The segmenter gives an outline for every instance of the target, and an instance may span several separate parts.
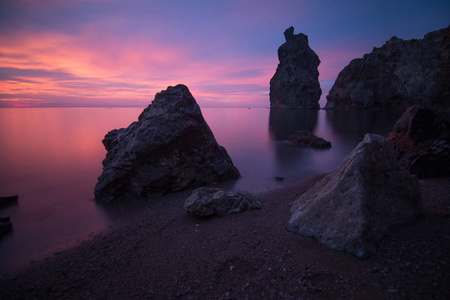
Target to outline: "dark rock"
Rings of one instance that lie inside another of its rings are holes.
[[[322,149],[326,149],[331,148],[331,142],[327,141],[322,138],[318,137],[312,133],[305,130],[295,132],[289,139],[289,142],[291,142],[301,146],[309,146],[315,148]]]
[[[450,27],[429,33],[421,40],[404,40],[394,37],[389,40],[380,48],[374,48],[370,54],[366,54],[360,59],[353,59],[339,74],[327,98],[326,109],[340,108],[345,109],[405,109],[409,106],[415,104],[424,105],[431,108],[446,110],[450,109],[450,54]]]
[[[359,257],[366,257],[376,246],[391,226],[412,221],[420,210],[421,196],[417,178],[401,167],[385,142],[384,137],[367,133],[363,141],[355,147],[351,153],[338,168],[328,175],[300,197],[291,207],[292,216],[288,226],[288,230],[305,236],[313,237],[331,248],[351,253]]]
[[[261,204],[260,200],[251,194],[229,191],[217,188],[199,188],[194,191],[190,197],[185,201],[184,208],[189,214],[196,217],[223,216],[235,213],[239,213],[246,210],[257,209],[261,209]]]
[[[318,69],[320,61],[317,55],[309,46],[307,36],[301,33],[294,35],[294,28],[290,27],[284,33],[286,42],[278,48],[278,54],[279,62],[276,72],[270,81],[270,98],[271,108],[303,108],[320,109],[319,100],[322,93],[318,79],[319,74]]]
[[[18,197],[16,194],[15,196],[1,197],[0,198],[0,208],[4,207],[17,203]]]
[[[394,127],[387,139],[387,143],[401,164],[408,169],[419,178],[450,176],[450,123],[432,111],[418,106],[410,106],[403,114]]]
[[[198,105],[186,86],[178,85],[156,94],[154,101],[140,115],[137,122],[132,123],[129,127],[109,132],[103,141],[107,152],[103,165],[103,172],[99,178],[95,188],[95,197],[98,202],[107,203],[121,196],[141,197],[156,193],[163,193],[172,192],[236,178],[240,176],[239,172],[233,164],[225,149],[217,144],[213,134],[204,119]]]
[[[0,236],[2,236],[10,232],[12,229],[13,224],[11,222],[9,217],[2,217],[4,218],[0,218]]]

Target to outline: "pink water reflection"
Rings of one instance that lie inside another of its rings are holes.
[[[90,108],[68,109],[49,108],[43,109],[0,109],[0,139],[2,143],[0,150],[0,196],[19,195],[19,204],[0,211],[0,215],[11,217],[14,227],[13,233],[0,240],[0,264],[4,272],[25,265],[28,261],[39,259],[58,250],[63,249],[90,235],[107,227],[107,220],[103,212],[97,208],[93,199],[93,190],[97,177],[101,172],[101,162],[106,154],[101,142],[106,132],[114,128],[126,126],[136,119],[142,109],[94,109]]]

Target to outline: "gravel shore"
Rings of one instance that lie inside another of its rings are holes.
[[[423,215],[413,223],[392,229],[382,242],[377,252],[366,259],[359,259],[355,256],[332,250],[312,239],[289,233],[286,229],[290,216],[290,203],[324,176],[315,176],[288,187],[259,194],[263,204],[263,209],[222,217],[206,219],[196,219],[188,216],[183,210],[183,202],[192,192],[187,191],[155,199],[123,223],[117,225],[74,248],[57,254],[43,261],[33,263],[23,271],[0,279],[0,299],[6,299],[350,299],[450,299],[450,258],[450,178],[425,179],[420,181],[423,200]]]

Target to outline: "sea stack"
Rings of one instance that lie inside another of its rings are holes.
[[[325,109],[396,109],[403,110],[412,105],[421,105],[434,110],[450,110],[450,58],[450,27],[426,34],[423,39],[405,40],[393,37],[380,48],[374,48],[372,52],[350,62],[339,74],[327,98],[327,103]]]
[[[185,85],[178,85],[157,93],[154,100],[140,115],[137,122],[133,122],[129,127],[111,131],[105,136],[103,143],[107,151],[106,157],[103,162],[103,172],[98,179],[95,189],[95,199],[101,203],[108,203],[118,198],[139,197],[146,197],[150,195],[177,191],[237,178],[241,175],[224,148],[218,145],[211,130],[202,115],[200,108],[188,89]]]
[[[318,78],[319,75],[318,68],[320,61],[317,55],[309,46],[307,35],[300,33],[294,35],[294,27],[289,27],[284,33],[286,42],[278,48],[278,55],[279,63],[275,73],[270,82],[270,102],[271,108],[299,108],[320,109],[319,100],[322,93]]]

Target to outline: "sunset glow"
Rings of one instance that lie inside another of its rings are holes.
[[[374,46],[380,46],[393,35],[406,39],[423,37],[427,32],[447,27],[450,5],[447,1],[383,1],[369,4],[358,1],[342,1],[338,6],[332,1],[215,1],[112,1],[107,0],[87,1],[62,1],[2,0],[0,6],[0,107],[59,106],[147,106],[156,93],[171,85],[186,84],[200,105],[216,107],[265,107],[269,105],[269,82],[278,64],[277,49],[284,42],[283,31],[290,26],[295,26],[295,33],[303,32],[308,35],[311,48],[318,54],[321,60],[319,70],[324,99],[341,69],[353,59],[371,51]]]

